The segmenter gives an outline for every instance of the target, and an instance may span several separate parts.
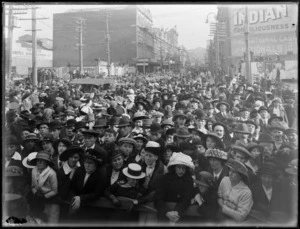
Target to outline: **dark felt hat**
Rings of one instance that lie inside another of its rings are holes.
[[[94,125],[93,128],[107,128],[110,126],[108,125],[107,124],[106,119],[102,118],[100,118],[96,120]]]
[[[222,105],[222,104],[226,106],[228,111],[229,109],[230,111],[230,105],[226,102],[223,101],[219,102],[216,106],[216,108],[220,110],[220,105]]]
[[[74,128],[73,132],[74,131],[76,131],[81,128],[84,128],[88,130],[89,127],[88,127],[86,122],[82,121],[78,122],[76,122]]]
[[[158,123],[152,123],[150,127],[150,132],[153,133],[161,133],[162,131],[161,125]]]
[[[87,149],[84,155],[84,158],[89,159],[91,159],[99,166],[102,162],[103,161],[100,154],[99,153],[99,152],[94,149]]]
[[[59,160],[63,161],[67,161],[71,156],[77,153],[79,154],[80,158],[82,157],[84,153],[84,149],[78,146],[73,145],[69,145],[65,151],[59,156]]]
[[[66,121],[66,127],[75,127],[76,121],[75,119],[70,119]]]
[[[82,134],[85,135],[91,135],[95,137],[98,137],[99,133],[97,131],[91,130],[86,130],[82,131]]]
[[[58,139],[54,141],[53,146],[54,149],[57,149],[59,143],[62,142],[65,146],[70,147],[68,146],[72,145],[72,143],[69,139],[65,138],[61,138],[63,139]]]

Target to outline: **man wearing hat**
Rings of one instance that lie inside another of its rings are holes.
[[[145,179],[142,185],[145,190],[143,193],[143,197],[139,199],[138,200],[139,205],[140,204],[148,202],[153,202],[153,198],[158,184],[159,179],[166,173],[166,168],[160,159],[162,155],[161,154],[160,144],[156,142],[152,141],[148,141],[148,142],[145,147],[145,156],[144,154],[145,159],[143,163],[141,164],[142,168],[142,171],[145,172]]]
[[[249,142],[249,138],[251,133],[246,123],[239,123],[233,131],[234,131],[234,137],[241,141],[247,145]]]
[[[84,144],[82,147],[85,151],[89,149],[91,149],[98,153],[102,160],[102,163],[105,164],[109,162],[109,156],[106,150],[102,147],[97,144],[96,141],[99,135],[99,133],[93,130],[83,130],[82,133],[84,137]]]
[[[271,134],[273,141],[274,139],[275,153],[277,153],[277,151],[283,143],[283,135],[284,131],[288,129],[288,127],[285,123],[281,122],[280,122],[269,126],[269,130]]]
[[[121,138],[126,138],[130,137],[131,133],[133,128],[132,129],[132,124],[131,120],[127,117],[126,116],[122,116],[122,117],[119,122],[117,126],[118,128],[118,132],[116,140],[116,144]]]
[[[18,141],[15,136],[11,135],[6,138],[6,142],[5,159],[5,168],[9,167],[10,166],[17,166],[21,168],[23,168],[21,160],[23,159],[20,154],[16,151],[19,147],[20,145]]]
[[[55,141],[56,140],[60,138],[61,131],[62,129],[62,125],[60,121],[56,120],[55,120],[51,122],[50,121],[49,126],[50,132],[52,135]]]
[[[73,144],[74,144],[76,136],[75,132],[74,132],[76,121],[75,119],[71,119],[67,120],[65,127],[62,131],[62,133],[66,133],[65,134],[65,135],[63,134],[62,138],[63,137],[66,135],[66,136],[72,143]]]
[[[214,117],[215,113],[214,107],[213,106],[211,102],[206,102],[203,107],[205,114],[206,112],[207,118],[211,118]]]
[[[153,123],[157,123],[161,124],[162,120],[162,118],[164,115],[162,112],[158,111],[154,111],[152,115]]]
[[[274,145],[274,140],[273,140],[271,135],[269,134],[261,133],[258,140],[259,145],[260,145],[264,148],[262,158],[263,156],[263,161],[267,160],[268,158],[272,158],[274,153],[275,146]]]
[[[163,130],[161,127],[162,126],[158,123],[152,123],[150,127],[150,134],[149,139],[151,139],[151,140],[159,143],[161,147],[162,152],[164,149],[165,144],[165,140],[162,138]]]
[[[179,113],[174,114],[173,119],[174,124],[175,122],[175,127],[177,128],[184,127],[187,120],[187,115],[183,113],[177,112]]]
[[[54,139],[52,135],[53,134],[48,133],[46,134],[42,137],[42,138],[40,142],[41,142],[42,147],[45,152],[48,152],[51,156],[52,157],[54,156],[55,152],[53,146]]]
[[[100,118],[98,119],[97,119],[93,127],[93,131],[94,130],[99,133],[97,140],[97,143],[100,145],[104,144],[104,138],[105,130],[110,127],[107,124],[106,119]]]
[[[289,141],[288,143],[294,148],[297,149],[298,147],[298,131],[295,129],[290,128],[286,130],[285,130],[284,134],[286,135]]]
[[[265,106],[261,106],[258,111],[260,116],[261,116],[261,118],[259,122],[259,124],[261,128],[261,132],[267,132],[267,128],[268,124],[269,114],[268,110]]]
[[[290,128],[296,128],[297,124],[297,108],[295,102],[295,97],[293,96],[288,96],[286,97],[285,98],[285,102],[286,104],[284,106],[285,111],[286,111],[288,123]]]
[[[216,120],[221,122],[225,119],[231,117],[231,116],[230,112],[229,114],[230,106],[227,102],[222,101],[220,102],[216,105],[216,107],[219,111],[220,109],[220,112],[215,114],[215,118]]]

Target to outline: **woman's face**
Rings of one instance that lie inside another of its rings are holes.
[[[155,155],[152,153],[145,151],[145,163],[148,165],[152,165],[157,161],[158,157],[159,156]]]
[[[214,132],[220,137],[218,138],[223,138],[223,137],[225,133],[224,127],[219,125],[218,125],[214,127]]]
[[[107,143],[113,143],[116,139],[115,135],[112,133],[106,132],[104,135],[104,142]]]
[[[137,150],[141,150],[143,148],[144,144],[143,140],[141,139],[136,139],[137,145]]]
[[[58,147],[58,154],[61,155],[63,151],[64,152],[67,148],[67,147],[63,142],[59,142]]]
[[[249,130],[251,133],[252,134],[254,134],[255,130],[255,125],[249,124],[248,122],[247,126]]]
[[[142,120],[139,120],[135,121],[135,127],[142,127],[143,121]]]
[[[206,142],[207,149],[214,149],[216,146],[216,142],[213,138],[209,137],[207,137]]]
[[[210,165],[213,171],[214,170],[218,170],[222,168],[222,164],[220,160],[215,158],[210,158],[209,161]]]
[[[203,145],[196,145],[196,147],[197,151],[201,154],[205,154],[206,149],[205,148]]]
[[[123,157],[121,155],[113,159],[112,160],[111,164],[112,164],[113,169],[117,171],[121,168],[122,168],[122,167],[124,163]]]
[[[135,187],[137,184],[137,180],[132,178],[127,177],[127,182],[131,187]]]
[[[70,158],[69,156],[68,162],[68,166],[69,164],[70,168],[74,168],[79,160],[80,158],[79,154],[77,153],[73,154]]]
[[[6,146],[6,150],[5,155],[7,158],[11,158],[14,154],[16,151],[16,146],[14,145],[9,144]]]
[[[261,153],[259,149],[257,148],[253,148],[251,151],[251,152],[254,157],[255,158],[259,157]]]
[[[84,165],[86,173],[90,174],[94,172],[95,171],[96,171],[97,166],[95,161],[94,161],[91,159],[87,158],[86,160],[85,158]]]
[[[43,170],[48,166],[47,161],[46,161],[42,159],[37,159],[37,164],[36,165],[38,170]]]
[[[231,182],[234,183],[239,183],[241,179],[241,177],[239,173],[234,170],[230,169],[229,172],[229,177]]]
[[[272,176],[268,174],[262,174],[260,178],[261,178],[262,185],[263,185],[268,188],[272,187],[273,181],[273,176]]]
[[[42,144],[43,149],[47,151],[50,151],[52,148],[52,143],[48,141],[43,141]]]
[[[177,176],[181,177],[185,174],[187,167],[183,165],[176,165],[175,168],[175,172],[177,175]]]
[[[234,159],[237,161],[242,162],[240,163],[244,163],[248,160],[247,159],[245,154],[238,151],[236,151],[234,155]]]

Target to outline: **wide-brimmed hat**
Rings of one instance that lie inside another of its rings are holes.
[[[133,123],[134,122],[138,120],[142,120],[147,118],[147,117],[144,113],[140,112],[136,112],[135,114],[134,112],[134,115],[132,119]]]
[[[147,135],[146,135],[142,133],[137,133],[139,134],[135,134],[133,137],[134,140],[140,139],[145,143],[147,143],[148,142]]]
[[[59,160],[62,161],[66,161],[73,155],[77,153],[79,154],[80,158],[82,157],[84,153],[84,149],[78,146],[72,145],[71,145],[59,156]]]
[[[298,131],[297,130],[293,128],[288,128],[290,129],[285,130],[284,134],[288,135],[293,134],[294,134],[294,133],[298,135]]]
[[[39,141],[41,142],[45,142],[45,141],[53,143],[54,142],[54,138],[52,134],[51,133],[47,133],[43,135],[41,140]]]
[[[226,102],[223,101],[219,102],[216,106],[216,107],[219,111],[220,109],[220,105],[222,105],[222,104],[226,106],[228,111],[229,109],[230,111],[230,105]]]
[[[91,130],[86,130],[82,131],[82,134],[85,135],[91,135],[95,137],[98,137],[99,133],[97,131]]]
[[[111,161],[116,158],[120,156],[124,157],[124,155],[122,151],[120,150],[114,150],[112,154],[111,153],[110,161]]]
[[[41,152],[38,152],[35,158],[30,161],[26,161],[30,164],[28,165],[33,165],[35,166],[37,162],[37,159],[40,159],[44,160],[48,162],[50,166],[53,166],[54,165],[52,161],[51,160],[51,156],[48,152],[44,151],[39,151]]]
[[[207,187],[211,187],[213,183],[212,184],[213,180],[213,175],[209,172],[205,171],[201,171],[201,172],[196,173],[196,175],[194,179],[194,182],[199,185]]]
[[[31,169],[35,167],[34,164],[33,166],[31,161],[35,158],[37,157],[35,156],[39,153],[37,152],[33,152],[31,153],[26,157],[22,160],[22,162],[23,166],[27,168],[31,168]]]
[[[30,133],[25,137],[24,142],[25,144],[25,142],[30,140],[39,141],[39,139],[35,133]]]
[[[128,177],[134,179],[141,179],[145,177],[145,174],[146,173],[142,172],[142,168],[139,164],[135,163],[129,163],[127,167],[122,170],[123,174]]]
[[[76,120],[74,119],[70,119],[66,121],[66,127],[74,127],[76,123]]]
[[[61,129],[62,127],[62,123],[58,120],[52,120],[54,121],[50,122],[49,127],[51,129]]]
[[[233,131],[238,133],[245,134],[251,134],[251,132],[250,132],[248,127],[246,123],[239,123]]]
[[[162,112],[156,111],[152,114],[152,117],[163,117],[164,115]]]
[[[226,166],[235,171],[245,176],[249,182],[249,178],[248,171],[245,165],[242,163],[238,161],[231,159],[229,159],[225,164]]]
[[[46,126],[50,127],[50,122],[45,120],[40,121],[42,122],[37,122],[36,125],[37,129],[39,129],[41,125],[48,125]]]
[[[247,120],[243,122],[246,124],[250,124],[255,126],[256,129],[258,127],[258,125],[254,120],[250,119]]]
[[[162,128],[166,126],[169,126],[174,127],[174,122],[173,121],[169,119],[165,119],[161,124],[161,126]]]
[[[201,120],[207,120],[208,118],[207,114],[205,112],[201,111],[197,111],[195,114],[195,118]]]
[[[62,142],[66,147],[70,147],[68,146],[72,145],[72,143],[69,139],[65,138],[60,138],[62,139],[56,139],[53,143],[53,148],[56,149],[57,149],[59,143]]]
[[[143,124],[142,127],[145,128],[150,128],[152,124],[153,120],[148,118],[143,120]]]
[[[118,126],[119,129],[121,127],[132,126],[132,121],[131,123],[130,119],[126,118],[123,116],[120,120],[117,126]]]
[[[95,163],[96,161],[96,164],[100,165],[102,162],[103,161],[100,154],[99,153],[99,152],[94,149],[89,148],[89,149],[86,150],[84,156],[84,158],[92,159]]]
[[[277,165],[272,162],[264,162],[258,170],[257,172],[257,176],[258,174],[259,176],[265,174],[273,176],[274,176],[278,175],[276,174],[277,168],[276,169]]]
[[[188,116],[185,114],[179,112],[173,115],[173,121],[177,121],[175,120],[180,117],[187,119],[188,119]]]
[[[173,152],[172,156],[171,157],[167,166],[167,168],[170,168],[171,166],[178,165],[184,165],[192,169],[196,168],[195,167],[194,165],[191,157],[187,155],[182,153],[183,152]]]
[[[264,149],[264,147],[263,146],[256,143],[254,142],[252,142],[247,145],[247,149],[249,152],[253,150],[255,148],[257,148],[261,150],[262,152]]]
[[[111,126],[115,126],[119,124],[121,117],[119,116],[112,116],[114,117],[110,117],[112,118],[110,119],[108,124]]]
[[[215,132],[208,132],[207,134],[203,134],[201,137],[202,142],[205,147],[206,145],[206,141],[207,137],[209,137],[213,138],[216,143],[216,148],[223,149],[224,149],[224,145],[222,141]]]
[[[205,152],[205,156],[208,158],[215,158],[225,161],[228,159],[228,155],[227,152],[224,151],[219,149],[209,149]]]
[[[177,137],[184,138],[188,138],[192,136],[193,135],[189,132],[187,127],[181,127],[177,129],[175,135]]]
[[[267,126],[269,127],[267,128],[271,131],[275,129],[279,130],[284,132],[284,131],[288,129],[288,125],[287,124],[283,122],[278,122],[280,123],[276,123],[272,125]]]
[[[160,144],[156,142],[152,141],[148,141],[148,142],[145,147],[145,151],[152,153],[155,155],[159,156],[161,148]]]
[[[118,142],[119,145],[122,145],[124,143],[128,143],[134,145],[135,149],[137,146],[137,142],[132,138],[128,138],[122,137],[124,138],[120,138]]]
[[[268,120],[268,124],[270,124],[272,120],[277,119],[279,119],[280,122],[284,121],[282,120],[284,119],[280,116],[275,115],[277,114],[272,114],[272,115]]]
[[[84,128],[87,130],[90,128],[88,127],[86,122],[82,121],[78,121],[80,122],[76,122],[74,127],[73,132],[75,132],[79,129]]]
[[[261,106],[258,111],[259,112],[263,111],[264,110],[268,111],[268,108],[264,106]]]
[[[289,164],[289,167],[284,170],[289,174],[293,175],[297,175],[298,173],[298,159],[296,159],[292,160]]]
[[[17,166],[8,166],[5,170],[5,177],[23,177],[24,175],[23,169]]]
[[[161,133],[163,131],[160,124],[158,123],[152,123],[150,127],[150,133],[154,134],[155,133]]]
[[[21,144],[20,143],[15,136],[11,135],[9,135],[6,139],[6,144],[9,145],[13,145],[17,146]]]
[[[234,145],[233,147],[232,145],[232,150],[237,151],[244,154],[245,155],[249,157],[254,158],[253,154],[249,152],[246,148],[238,145]]]
[[[107,128],[110,126],[106,124],[108,123],[107,122],[106,119],[102,118],[100,118],[96,120],[94,125],[93,128]]]

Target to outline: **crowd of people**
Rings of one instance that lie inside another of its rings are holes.
[[[288,224],[295,223],[297,218],[298,162],[297,96],[290,90],[278,90],[272,84],[267,88],[261,88],[260,84],[248,84],[237,75],[215,78],[205,71],[198,74],[169,72],[161,75],[133,75],[125,76],[118,81],[131,83],[106,90],[98,88],[89,93],[82,91],[82,87],[62,81],[49,82],[38,87],[28,84],[17,83],[6,90],[4,141],[5,145],[4,176],[5,206],[6,216],[15,216],[37,224],[50,224],[90,222],[104,223],[117,221],[121,223],[139,221],[134,213],[117,211],[122,205],[121,196],[132,200],[132,207],[151,204],[156,211],[156,217],[154,222],[169,225],[179,225],[183,223],[211,223],[217,225],[231,225],[247,223],[254,225],[261,223]],[[115,207],[113,210],[90,207],[92,203],[102,197],[107,199]],[[191,216],[185,213],[190,206],[196,206],[198,216]]]

